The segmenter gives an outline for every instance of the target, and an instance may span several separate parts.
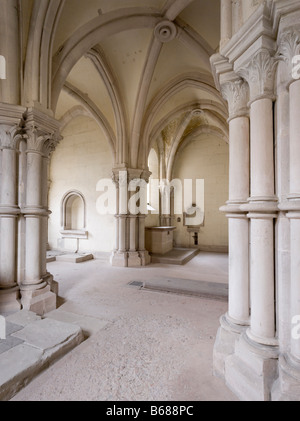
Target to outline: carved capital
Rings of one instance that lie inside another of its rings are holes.
[[[272,56],[268,50],[264,49],[256,53],[247,65],[238,69],[237,73],[247,81],[249,85],[250,89],[250,100],[252,101],[256,100],[260,98],[274,98],[274,84],[276,67],[278,63],[278,58]]]
[[[141,179],[146,181],[148,184],[151,173],[151,172],[147,170],[136,169],[126,168],[115,168],[112,172],[112,179],[114,183],[120,187],[121,186],[127,185],[133,180],[137,180]]]
[[[229,81],[221,85],[221,92],[224,99],[228,102],[229,114],[230,119],[241,116],[244,116],[248,114],[249,91],[249,87],[247,83],[241,79],[233,81]]]
[[[300,57],[300,31],[295,29],[289,30],[284,32],[280,37],[277,50],[276,57],[280,60],[285,62],[287,67],[288,77],[287,75],[288,82],[295,80],[300,78],[300,75],[297,71],[295,60],[296,56]]]
[[[59,122],[40,112],[36,110],[28,109],[25,115],[25,125],[24,130],[25,134],[24,137],[27,141],[27,150],[33,152],[37,152],[48,157],[54,150],[59,142],[62,138],[59,132]]]
[[[16,149],[18,145],[19,140],[21,140],[22,136],[22,130],[21,126],[17,124],[11,125],[0,124],[0,149]]]

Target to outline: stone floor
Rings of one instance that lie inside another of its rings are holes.
[[[17,401],[176,401],[236,401],[237,399],[226,387],[222,381],[212,375],[212,351],[219,323],[219,317],[227,311],[227,301],[204,298],[176,293],[150,291],[137,286],[129,285],[134,281],[139,282],[158,277],[197,280],[227,284],[227,255],[207,253],[201,253],[184,266],[152,264],[144,268],[127,269],[112,268],[106,260],[94,260],[78,264],[59,262],[48,263],[48,269],[59,283],[58,309],[46,315],[46,319],[80,327],[87,339],[81,343],[41,373],[11,399]]]

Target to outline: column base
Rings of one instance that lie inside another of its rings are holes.
[[[57,297],[55,293],[51,292],[50,286],[48,284],[40,289],[31,289],[24,286],[23,290],[21,286],[21,298],[22,308],[25,310],[32,311],[38,315],[42,316],[47,313],[56,309],[56,301]]]
[[[53,275],[48,272],[47,273],[44,277],[43,275],[43,281],[47,282],[47,283],[50,287],[50,291],[54,293],[57,297],[58,296],[59,290],[59,286],[58,282],[53,279]]]
[[[216,340],[214,345],[213,354],[213,374],[217,377],[225,379],[225,362],[226,358],[234,353],[235,347],[235,343],[239,338],[241,333],[244,332],[247,326],[238,325],[230,321],[227,314],[220,317],[220,326],[218,330]]]
[[[151,262],[151,258],[148,251],[146,250],[142,250],[144,251],[139,251],[139,253],[141,260],[141,266],[145,266],[150,264]]]
[[[19,287],[14,287],[16,288],[2,289],[0,291],[0,314],[3,315],[8,315],[15,312],[19,311],[21,308],[20,296],[20,292]]]
[[[234,354],[226,358],[225,363],[225,377],[226,385],[243,401],[270,401],[272,385],[278,376],[278,347],[261,345],[252,341],[247,335],[247,333],[243,333],[240,337],[235,346],[235,350]]]
[[[111,265],[115,267],[128,267],[128,254],[129,253],[125,252],[114,251],[111,256],[110,261]]]
[[[272,401],[300,401],[300,363],[295,362],[287,355],[281,355],[279,359],[279,377],[275,382],[272,388]]]
[[[142,266],[142,262],[138,252],[129,252],[128,255],[128,267],[138,267]]]

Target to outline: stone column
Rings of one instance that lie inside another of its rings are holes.
[[[289,99],[289,193],[286,202],[280,205],[280,209],[287,212],[287,216],[290,221],[290,301],[286,304],[290,309],[290,323],[289,327],[290,345],[287,350],[285,348],[279,360],[279,378],[273,387],[272,394],[273,399],[280,400],[300,400],[300,270],[300,198],[300,120],[299,116],[300,98],[300,79],[295,78],[293,70],[293,57],[300,54],[300,28],[290,30],[286,30],[281,36],[279,46],[279,53],[286,63]]]
[[[46,233],[46,226],[49,212],[43,193],[48,185],[48,179],[44,161],[48,158],[49,144],[51,144],[50,150],[56,145],[58,139],[55,131],[57,128],[56,122],[36,110],[30,109],[27,114],[26,119],[27,160],[26,183],[26,204],[22,210],[26,223],[25,256],[25,277],[22,282],[21,287],[22,305],[24,309],[33,311],[41,315],[56,308],[56,295],[50,291],[51,287],[52,277],[47,273],[45,265],[45,258],[47,238]]]
[[[241,208],[249,212],[248,216],[251,220],[251,265],[250,269],[251,283],[251,325],[247,335],[257,343],[267,345],[278,345],[275,336],[275,308],[274,303],[275,299],[274,254],[274,220],[277,216],[277,199],[275,195],[274,160],[273,103],[274,99],[274,79],[277,62],[266,49],[257,52],[246,67],[239,71],[248,80],[250,87],[251,103],[250,107],[251,135],[251,195],[248,205]]]
[[[227,314],[221,317],[221,325],[214,348],[214,373],[221,377],[225,377],[225,358],[234,353],[235,341],[249,324],[249,269],[248,265],[249,255],[249,221],[245,212],[240,210],[240,206],[248,201],[249,193],[249,120],[247,104],[248,100],[248,85],[234,74],[223,75],[222,92],[223,97],[228,101],[229,111],[229,200],[220,210],[226,213],[229,221],[229,301]]]
[[[129,185],[131,181],[143,179],[144,171],[139,169],[129,169],[124,167],[124,168],[117,168],[113,170],[113,179],[117,186],[118,204],[116,218],[117,223],[116,226],[117,231],[116,235],[117,245],[117,249],[113,251],[111,258],[111,263],[113,266],[128,267],[138,267],[150,263],[149,255],[145,248],[142,238],[144,239],[145,235],[145,226],[143,230],[141,223],[141,216],[135,213],[131,213],[128,205],[130,198],[134,199],[135,191],[129,191]],[[142,216],[145,220],[145,215]]]
[[[110,261],[113,266],[124,267],[128,267],[128,253],[126,249],[126,222],[128,210],[128,188],[127,173],[126,168],[117,168],[113,170],[112,177],[114,182],[116,186],[116,192],[117,196],[116,203],[117,204],[116,209],[115,221],[116,221],[116,239],[115,249],[112,253]]]
[[[274,261],[274,220],[277,216],[277,199],[275,195],[274,162],[273,102],[274,98],[274,81],[276,65],[276,61],[267,50],[260,50],[255,54],[251,53],[250,57],[246,54],[246,66],[238,68],[237,72],[248,82],[250,89],[250,157],[251,196],[248,203],[240,206],[241,210],[247,212],[250,220],[250,279],[251,313],[250,326],[245,333],[241,334],[235,346],[235,353],[226,360],[225,366],[227,382],[230,386],[241,399],[262,400],[270,400],[271,386],[276,377],[277,370],[278,346],[275,327],[275,284]]]
[[[19,300],[19,287],[17,283],[17,248],[17,220],[20,213],[20,210],[17,204],[17,147],[20,135],[20,128],[18,125],[0,124],[0,140],[1,162],[0,202],[0,229],[1,233],[0,240],[0,313],[5,313],[19,310],[21,307]]]

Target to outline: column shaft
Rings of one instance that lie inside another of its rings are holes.
[[[145,251],[145,215],[139,215],[139,251]]]
[[[27,174],[26,178],[27,182],[26,195],[26,212],[25,216],[26,220],[26,246],[25,269],[25,278],[22,285],[36,285],[42,283],[42,270],[41,265],[42,243],[41,245],[42,236],[41,211],[42,207],[41,203],[42,195],[42,156],[40,152],[28,150],[27,153]]]
[[[120,215],[119,218],[119,251],[122,252],[126,252],[126,224],[127,220],[126,216],[122,215]]]
[[[246,201],[249,196],[249,122],[249,118],[245,116],[246,117],[238,117],[231,120],[229,124],[229,167],[229,201],[231,202],[235,201],[240,202]]]
[[[260,219],[252,218],[251,221],[251,307],[251,333],[260,340],[268,344],[268,339],[273,340],[275,335],[275,320],[274,301],[275,297],[274,286],[274,254],[273,233],[274,227],[273,222],[273,218]]]
[[[249,222],[246,216],[236,214],[229,217],[229,293],[228,314],[231,320],[240,325],[247,325],[249,322],[249,267],[248,263],[249,255]]]
[[[1,194],[0,203],[4,213],[1,216],[0,256],[1,273],[0,274],[0,288],[9,288],[17,286],[16,277],[16,220],[17,216],[16,195],[16,149],[4,148],[2,151],[2,167]]]
[[[130,252],[136,252],[137,247],[136,242],[136,223],[137,219],[136,216],[132,215],[130,218]]]
[[[251,179],[251,199],[267,200],[274,199],[274,156],[273,133],[273,104],[271,99],[267,98],[263,98],[255,101],[251,105]]]
[[[300,120],[299,116],[300,98],[300,80],[291,83],[289,90],[290,96],[290,190],[289,199],[291,211],[287,214],[290,219],[290,238],[291,286],[291,318],[300,317]],[[297,360],[300,364],[300,339],[292,333],[291,338],[291,352],[292,358]],[[292,325],[291,331],[294,332],[295,325]]]
[[[290,196],[300,198],[300,158],[300,119],[299,115],[300,95],[300,80],[293,82],[290,86]]]

